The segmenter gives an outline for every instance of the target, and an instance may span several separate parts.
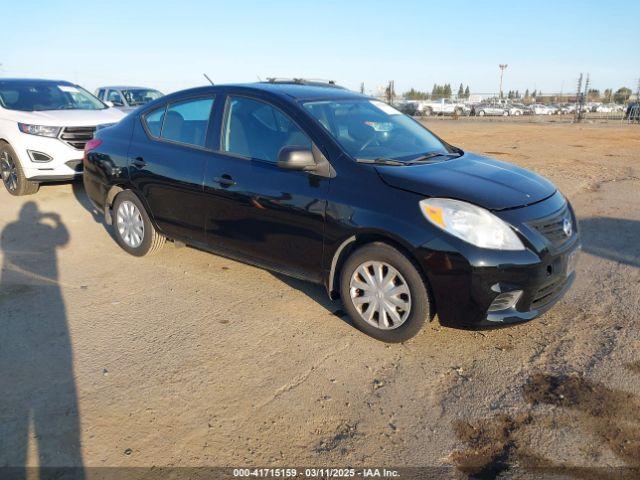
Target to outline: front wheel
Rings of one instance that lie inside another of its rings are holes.
[[[124,191],[116,196],[113,208],[113,222],[116,240],[123,249],[134,256],[143,256],[154,253],[160,249],[165,243],[165,237],[160,234],[155,228],[150,219],[142,203],[134,193],[130,191]]]
[[[28,195],[36,193],[39,189],[39,184],[28,180],[25,176],[21,166],[13,149],[7,142],[0,142],[0,173],[4,186],[11,195],[18,196]]]
[[[377,242],[362,247],[351,254],[342,268],[340,282],[340,290],[343,303],[355,326],[365,333],[379,340],[394,343],[405,341],[416,335],[431,316],[431,302],[424,280],[412,262],[403,254],[385,243]]]

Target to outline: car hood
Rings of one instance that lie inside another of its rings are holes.
[[[127,115],[116,108],[109,108],[101,110],[57,110],[45,111],[21,112],[16,116],[16,120],[23,123],[52,126],[94,126],[102,124],[115,123]]]
[[[532,172],[511,164],[468,153],[454,159],[435,163],[420,164],[405,166],[379,166],[375,167],[384,182],[393,187],[409,191],[429,197],[443,197],[466,201],[491,210],[501,210],[529,205],[548,198],[555,193],[556,187],[546,179]]]

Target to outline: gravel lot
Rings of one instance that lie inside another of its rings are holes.
[[[496,330],[475,331],[440,327],[437,319],[411,342],[389,346],[362,335],[344,317],[339,302],[329,302],[322,288],[189,248],[166,247],[155,257],[138,259],[123,253],[101,222],[92,215],[80,183],[43,187],[36,196],[16,198],[0,191],[1,271],[0,299],[0,465],[171,466],[447,466],[453,478],[475,473],[511,478],[509,465],[519,465],[522,471],[596,478],[614,478],[610,466],[640,469],[640,132],[638,125],[584,125],[431,121],[426,124],[452,144],[530,168],[553,180],[573,203],[581,223],[583,248],[573,289],[551,312],[527,324]]]

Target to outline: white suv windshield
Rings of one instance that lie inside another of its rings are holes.
[[[99,110],[107,108],[102,102],[85,90],[78,86],[67,84],[58,84],[51,82],[0,81],[0,101],[3,107],[10,110],[27,111],[66,110]]]
[[[317,101],[303,103],[304,107],[338,142],[355,159],[390,159],[408,161],[431,152],[449,153],[445,145],[419,123],[390,106],[380,101],[364,99]]]

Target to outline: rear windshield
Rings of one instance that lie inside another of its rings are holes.
[[[51,82],[0,82],[0,102],[4,108],[12,110],[25,111],[70,110],[101,110],[108,107],[91,94],[79,86],[66,84],[58,84]]]

